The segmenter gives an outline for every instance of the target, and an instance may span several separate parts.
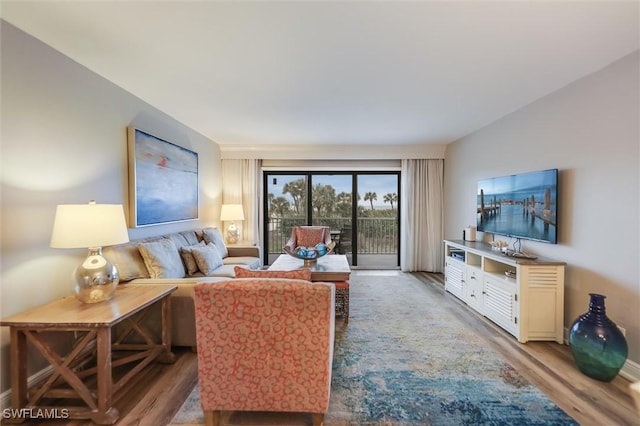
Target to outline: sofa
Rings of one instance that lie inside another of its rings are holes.
[[[313,412],[313,425],[321,425],[329,406],[335,330],[334,308],[335,290],[333,283],[318,283],[303,279],[273,277],[291,276],[289,272],[266,271],[247,278],[238,278],[215,284],[201,282],[195,288],[196,325],[198,364],[198,380],[200,387],[200,400],[207,425],[221,425],[221,412],[234,411]]]
[[[135,284],[149,285],[158,284],[168,284],[177,285],[177,290],[171,294],[171,308],[172,346],[196,347],[195,331],[194,286],[200,282],[215,282],[224,281],[235,277],[235,267],[240,266],[246,269],[261,269],[262,263],[259,246],[227,246],[219,230],[213,227],[186,231],[142,239],[104,248],[103,255],[117,266],[120,278],[120,285]],[[159,333],[160,309],[151,312],[143,323]]]

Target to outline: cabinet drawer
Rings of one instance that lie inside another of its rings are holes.
[[[478,312],[483,313],[483,273],[479,268],[472,266],[467,266],[465,272],[465,279],[463,289],[463,300],[470,306]]]

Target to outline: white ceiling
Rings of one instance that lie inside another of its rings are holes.
[[[390,1],[260,2],[166,1],[2,1],[1,17],[221,145],[304,144],[444,144],[464,136],[628,54],[639,48],[639,1],[434,1],[412,2]]]

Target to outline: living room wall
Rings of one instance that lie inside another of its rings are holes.
[[[476,224],[476,183],[480,179],[550,168],[559,168],[559,244],[553,245],[523,240],[523,250],[567,263],[565,278],[565,327],[569,327],[576,318],[587,310],[590,292],[606,295],[607,315],[625,330],[629,346],[629,361],[624,370],[638,374],[640,359],[640,282],[638,263],[640,258],[639,199],[640,189],[639,158],[639,55],[638,51],[545,97],[460,140],[448,145],[445,158],[445,236],[449,239],[460,239],[463,227]],[[490,241],[488,233],[483,239]]]
[[[61,250],[48,247],[57,204],[82,204],[94,199],[99,203],[124,204],[126,209],[128,193],[126,131],[127,125],[133,125],[160,137],[197,152],[199,156],[200,220],[128,230],[131,239],[216,224],[220,209],[221,195],[220,150],[215,143],[124,90],[4,21],[0,21],[2,73],[1,77],[2,113],[1,251],[0,314],[4,317],[73,293],[70,274],[86,255],[86,250]],[[1,392],[9,388],[10,370],[8,353],[9,335],[7,327],[2,327],[0,358]],[[39,370],[43,364],[36,361],[29,366],[30,374]]]

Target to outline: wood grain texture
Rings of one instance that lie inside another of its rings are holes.
[[[188,348],[176,348],[176,360],[174,364],[151,363],[119,394],[115,395],[113,403],[119,412],[119,418],[115,425],[126,426],[134,425],[147,426],[158,426],[167,425],[175,415],[194,387],[197,382],[197,355]],[[95,426],[95,423],[88,420],[59,420],[43,421],[33,422],[39,426]],[[129,370],[123,366],[122,371],[115,371],[114,375],[119,376],[124,374]],[[22,424],[30,424],[26,422]]]
[[[49,303],[2,319],[0,326],[7,326],[37,328],[41,330],[46,329],[46,325],[50,325],[51,329],[65,329],[69,327],[73,329],[105,326],[110,326],[144,309],[166,295],[174,291],[178,287],[170,285],[128,285],[119,287],[110,300],[92,304],[81,303],[75,296],[69,296]]]

